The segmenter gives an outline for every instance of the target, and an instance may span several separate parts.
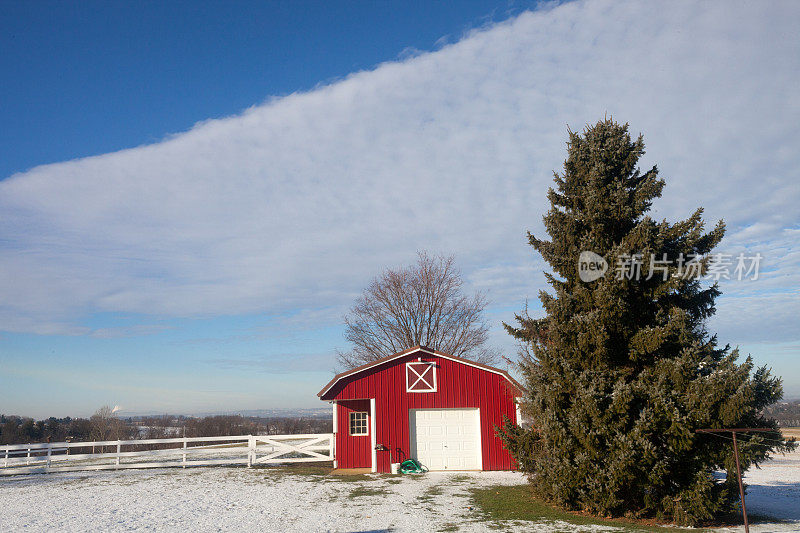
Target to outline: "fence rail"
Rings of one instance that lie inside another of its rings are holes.
[[[0,476],[5,475],[92,470],[173,467],[246,464],[245,465],[327,461],[333,461],[333,434],[296,434],[292,435],[254,435],[102,441],[39,443],[0,446]]]

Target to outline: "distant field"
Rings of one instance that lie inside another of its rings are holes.
[[[792,427],[790,428],[781,428],[781,431],[785,438],[789,438],[794,437],[798,440],[800,440],[800,427]]]

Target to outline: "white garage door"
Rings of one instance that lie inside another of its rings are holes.
[[[478,470],[482,469],[479,416],[479,409],[411,409],[410,414],[410,429],[411,455],[430,470]]]

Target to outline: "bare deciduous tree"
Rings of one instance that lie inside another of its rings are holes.
[[[91,434],[90,432],[91,439],[96,441],[115,440],[120,439],[124,425],[115,414],[115,410],[107,405],[98,409],[90,418]]]
[[[463,294],[461,272],[456,268],[453,256],[432,256],[420,251],[416,264],[396,270],[387,270],[373,280],[357,300],[344,320],[346,325],[345,337],[353,346],[350,351],[337,353],[338,364],[346,368],[353,368],[417,345],[421,345],[486,364],[497,360],[497,352],[486,346],[489,329],[483,318],[483,312],[487,304],[485,296],[479,292],[470,297]]]

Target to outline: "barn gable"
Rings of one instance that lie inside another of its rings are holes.
[[[525,389],[505,371],[500,369],[441,352],[422,346],[416,346],[393,355],[375,361],[336,375],[318,394],[321,400],[333,400],[338,390],[354,379],[358,379],[360,374],[367,372],[372,372],[399,359],[405,359],[416,357],[420,358],[433,356],[445,359],[497,374],[505,378],[517,395]],[[413,372],[410,368],[407,372]],[[422,381],[418,385],[423,386]],[[433,372],[435,377],[435,368]]]

